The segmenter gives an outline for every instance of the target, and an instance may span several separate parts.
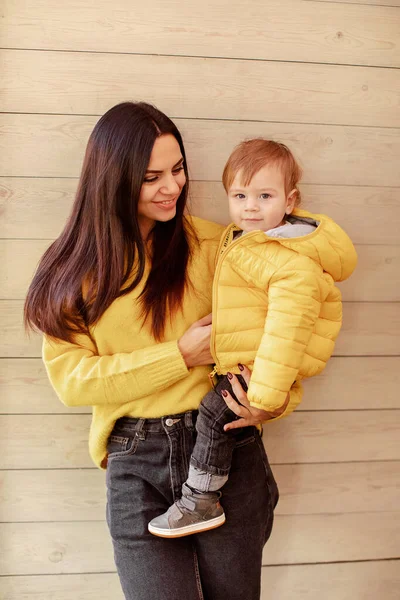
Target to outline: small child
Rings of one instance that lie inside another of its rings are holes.
[[[202,401],[196,423],[197,437],[190,463],[188,478],[182,488],[182,496],[166,512],[149,523],[149,532],[162,537],[179,537],[218,527],[225,522],[225,514],[219,502],[220,490],[228,479],[233,451],[241,434],[253,428],[224,427],[238,416],[227,407],[228,391],[236,399],[232,390],[233,373],[245,373],[243,365],[248,365],[252,372],[248,388],[242,376],[238,377],[247,395],[246,407],[252,415],[265,414],[264,419],[285,416],[294,410],[299,393],[287,400],[291,387],[300,385],[300,380],[321,373],[332,353],[341,325],[342,316],[341,295],[334,283],[350,276],[357,262],[355,250],[346,233],[325,215],[313,215],[297,208],[301,196],[297,186],[302,172],[289,149],[284,144],[262,139],[253,139],[239,144],[228,159],[223,174],[223,183],[228,196],[230,216],[233,222],[222,235],[213,285],[213,317],[211,347],[218,384]]]

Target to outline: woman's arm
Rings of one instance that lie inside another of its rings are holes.
[[[188,375],[188,369],[195,366],[211,364],[212,360],[209,347],[211,324],[211,314],[191,326],[179,340],[162,343],[156,343],[152,346],[128,353],[119,353],[100,357],[88,336],[78,336],[74,344],[44,337],[43,345],[43,358],[50,381],[61,401],[67,406],[123,404],[163,390]]]

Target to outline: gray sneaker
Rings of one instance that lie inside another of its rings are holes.
[[[153,519],[148,526],[148,530],[155,536],[170,538],[181,537],[209,530],[221,526],[225,521],[225,515],[219,500],[222,493],[218,492],[198,493],[193,491],[185,484],[183,484],[182,491],[182,498],[178,500],[163,514]]]

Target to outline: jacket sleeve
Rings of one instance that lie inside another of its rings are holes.
[[[308,344],[320,312],[322,292],[318,275],[297,260],[293,259],[271,277],[268,293],[268,310],[261,342],[255,359],[248,394],[250,405],[264,410],[273,411],[279,408],[284,404],[287,394],[296,380]],[[288,414],[300,401],[296,393],[284,414]]]
[[[292,413],[300,403],[302,399],[303,393],[303,387],[300,381],[295,381],[290,389],[289,393],[290,395],[288,404],[284,412],[278,416],[267,419],[266,423],[280,419],[285,417]]]
[[[86,336],[78,336],[74,344],[45,337],[43,343],[43,359],[51,383],[61,401],[68,406],[123,404],[163,390],[189,374],[189,373],[176,341],[161,343],[129,353],[119,353],[111,355],[99,356],[91,340]]]

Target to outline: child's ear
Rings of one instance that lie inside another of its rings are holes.
[[[296,202],[298,193],[298,189],[293,189],[289,194],[287,197],[287,203],[285,213],[287,214],[291,214],[295,207]]]

